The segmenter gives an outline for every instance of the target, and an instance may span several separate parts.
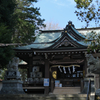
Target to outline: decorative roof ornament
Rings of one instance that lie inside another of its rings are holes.
[[[72,26],[74,29],[74,24],[73,26],[72,21],[69,21],[64,30],[65,34],[66,33],[68,32],[70,27]]]
[[[66,25],[66,28],[70,26],[72,26],[74,29],[74,23],[73,25],[71,20],[70,22],[69,20],[68,25]]]

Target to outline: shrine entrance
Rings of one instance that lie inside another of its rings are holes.
[[[44,93],[47,94],[50,92],[52,93],[54,89],[54,85],[56,87],[58,84],[58,87],[73,87],[75,88],[71,90],[73,90],[77,87],[82,87],[80,84],[82,79],[85,73],[86,76],[87,68],[87,64],[85,56],[85,54],[87,51],[88,42],[90,42],[90,40],[86,42],[85,43],[86,37],[78,32],[75,28],[71,21],[70,20],[64,29],[65,30],[53,30],[49,31],[45,30],[46,31],[40,31],[39,35],[38,35],[33,43],[26,46],[18,47],[14,49],[16,53],[16,56],[23,60],[27,62],[27,65],[23,65],[27,70],[27,74],[29,79],[29,81],[31,77],[32,82],[32,86],[34,86],[35,87],[31,87],[39,90],[42,87],[44,89]],[[32,69],[34,66],[38,66],[40,70],[36,72],[32,71]],[[44,86],[44,78],[48,79],[48,85],[46,86]],[[38,76],[37,73],[40,72],[38,73],[42,73],[41,77]],[[69,90],[71,89],[66,89],[69,93]],[[39,79],[42,78],[42,81]],[[34,80],[33,81],[32,79],[36,79]],[[71,94],[72,92],[72,91],[70,92]],[[85,72],[84,74],[82,73]],[[34,73],[32,74],[29,73]],[[42,84],[40,85],[37,84]],[[35,75],[36,74],[36,77]]]
[[[83,72],[84,74],[83,70],[83,66],[81,65],[55,65],[54,67],[53,65],[51,69],[53,70],[52,75],[52,76],[55,80],[55,87],[80,87],[81,83],[81,79],[82,79],[84,75]]]

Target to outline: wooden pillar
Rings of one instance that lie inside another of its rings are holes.
[[[55,83],[54,85],[54,80],[55,79],[51,78],[51,93],[53,93],[54,87]]]
[[[45,78],[49,78],[49,62],[48,59],[45,59]],[[45,86],[45,91],[44,91],[45,94],[49,94],[49,86]],[[50,80],[49,80],[50,81]],[[49,83],[50,83],[50,82]]]
[[[27,72],[27,77],[28,79],[30,75],[29,74],[29,67],[28,65]]]
[[[87,71],[87,61],[85,57],[84,61],[83,72],[85,75],[86,77]]]
[[[33,62],[32,57],[30,57],[29,60],[27,73],[27,78],[30,78],[30,72],[32,72]]]

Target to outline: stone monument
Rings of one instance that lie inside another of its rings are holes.
[[[87,61],[88,67],[89,65],[89,70],[91,73],[100,74],[100,61],[98,57],[96,58],[94,58],[92,54],[86,54]]]
[[[24,93],[22,85],[23,82],[21,81],[20,72],[18,70],[19,58],[15,57],[9,62],[9,64],[7,66],[7,71],[6,71],[4,79],[2,88],[0,92],[0,94],[23,94]]]
[[[96,95],[99,95],[100,97],[100,61],[98,57],[96,58],[94,58],[92,54],[86,54],[87,61],[89,68],[88,69],[90,73],[99,74],[99,89],[96,90]]]

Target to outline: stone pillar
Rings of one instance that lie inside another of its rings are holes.
[[[100,97],[100,73],[99,76],[99,82],[98,80],[99,85],[99,89],[96,90],[96,95]]]
[[[94,81],[95,85],[95,89],[96,91],[99,87],[100,89],[99,78],[99,74],[95,74]]]
[[[45,78],[49,78],[49,63],[48,59],[45,59]],[[45,86],[45,92],[43,93],[48,94],[49,94],[49,86]],[[49,81],[50,81],[50,80],[49,79]]]
[[[90,88],[91,86],[90,90],[92,90],[90,92],[94,93],[95,92],[94,79],[95,78],[89,77],[85,78],[84,79],[84,87],[82,92],[80,93],[87,94],[88,87],[88,83],[90,79],[91,81]]]

